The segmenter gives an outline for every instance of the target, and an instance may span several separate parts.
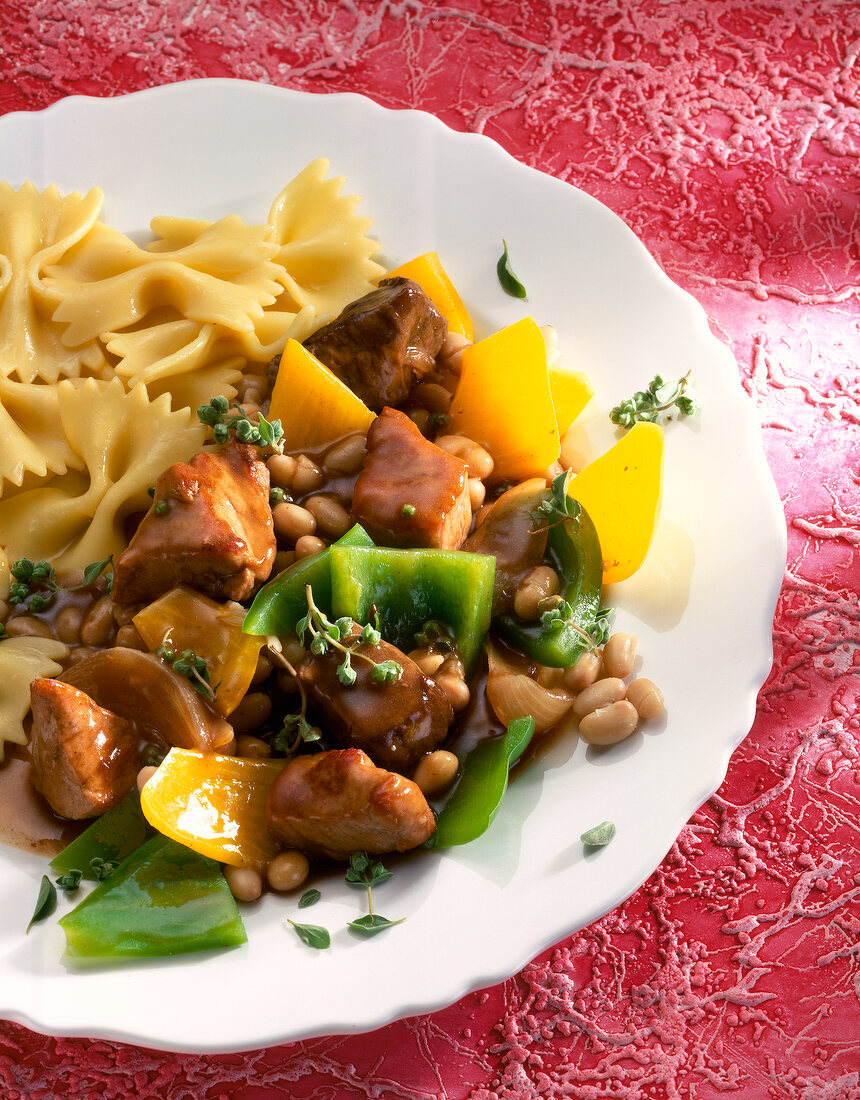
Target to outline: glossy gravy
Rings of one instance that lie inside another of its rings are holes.
[[[55,816],[39,793],[31,786],[29,757],[24,747],[6,744],[6,759],[0,765],[0,842],[38,855],[53,857],[79,834],[85,824],[66,821]]]

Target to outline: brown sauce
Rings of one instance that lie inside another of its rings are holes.
[[[82,824],[63,820],[53,814],[45,801],[31,785],[29,760],[25,749],[7,743],[5,760],[0,764],[0,842],[39,855],[51,857],[57,854],[81,832]]]

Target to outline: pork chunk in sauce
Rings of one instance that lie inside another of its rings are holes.
[[[176,463],[158,477],[154,492],[154,503],[116,564],[112,597],[119,604],[150,603],[180,583],[188,585],[216,599],[244,600],[270,574],[276,549],[269,498],[270,482],[267,465],[257,457],[257,448],[231,440],[220,453],[200,452],[187,463]]]
[[[447,333],[447,322],[417,284],[407,279],[397,277],[381,280],[378,288],[347,306],[337,318],[316,332],[303,343],[305,347],[343,381],[374,411],[403,403],[414,383],[433,368]]]
[[[354,646],[352,666],[357,678],[354,684],[346,687],[338,680],[337,670],[343,655],[333,650],[321,655],[309,657],[298,666],[297,673],[306,693],[309,705],[329,737],[341,746],[363,749],[381,767],[409,774],[423,755],[435,749],[444,741],[453,718],[453,709],[444,691],[422,673],[416,664],[397,648],[383,640],[376,647],[363,643]],[[369,657],[374,663],[395,660],[403,669],[395,683],[376,683],[371,677],[372,665],[362,657]],[[358,637],[361,629],[355,625],[345,641],[349,644]]]
[[[267,799],[266,820],[270,830],[287,848],[297,848],[311,855],[346,861],[357,850],[377,854],[406,851],[421,845],[435,831],[435,818],[422,793],[416,785],[402,776],[378,767],[360,749],[350,748],[296,757],[289,761],[273,783]]]
[[[98,706],[87,694],[71,685],[52,679],[36,679],[31,685],[31,703],[33,719],[30,747],[33,785],[41,792],[55,813],[67,819],[80,820],[100,815],[121,801],[134,785],[140,764],[140,737],[133,723]]]
[[[378,544],[397,547],[459,548],[468,535],[472,516],[469,496],[468,467],[464,461],[442,450],[424,437],[410,418],[396,409],[385,408],[371,425],[367,439],[367,454],[353,494],[352,515]]]

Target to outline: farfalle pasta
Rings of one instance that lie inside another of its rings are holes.
[[[62,665],[56,662],[68,655],[68,647],[57,640],[46,638],[16,637],[4,640],[0,659],[3,681],[3,689],[0,693],[0,763],[4,758],[4,741],[25,746],[27,739],[23,727],[23,721],[30,707],[30,683],[34,678],[55,676],[62,671]]]
[[[30,181],[16,191],[3,181],[0,185],[0,376],[14,378],[23,383],[41,382],[52,383],[63,377],[77,377],[83,368],[96,369],[104,363],[104,353],[95,339],[71,345],[65,340],[64,325],[53,316],[61,300],[61,292],[43,279],[46,268],[62,264],[72,249],[93,232],[103,201],[103,192],[96,187],[83,196],[77,193],[62,197],[55,185],[40,193]]]
[[[0,185],[0,498],[7,500],[25,490],[28,503],[17,502],[17,515],[41,504],[33,491],[86,465],[55,426],[61,421],[56,383],[73,378],[119,379],[126,391],[142,387],[149,401],[168,396],[172,410],[196,407],[218,392],[232,399],[244,372],[262,367],[292,337],[301,340],[355,296],[370,289],[383,270],[370,259],[378,245],[365,235],[370,221],[354,214],[357,198],[341,195],[342,180],[326,178],[328,161],[315,160],[276,197],[267,222],[252,226],[231,213],[216,222],[161,216],[153,219],[154,240],[144,248],[98,219],[104,197],[99,189],[63,197],[53,185],[40,194],[30,182],[17,191]],[[0,546],[9,544],[4,526],[0,526]]]
[[[122,524],[130,513],[147,509],[149,502],[147,491],[163,468],[181,460],[201,447],[205,433],[190,409],[171,411],[168,395],[151,402],[142,387],[126,392],[120,380],[76,379],[59,383],[60,427],[76,457],[76,464],[82,473],[73,472],[50,483],[0,500],[0,528],[10,560],[25,557],[53,562],[58,573],[83,569],[89,562],[121,552],[127,542]]]

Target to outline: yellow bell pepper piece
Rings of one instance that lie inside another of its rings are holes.
[[[545,342],[540,329],[531,317],[527,317],[463,350],[461,376],[449,410],[449,430],[482,444],[494,458],[493,480],[521,480],[544,473],[559,457],[560,449],[558,428],[548,379]]]
[[[588,377],[582,372],[568,370],[557,366],[549,366],[548,371],[549,385],[556,414],[557,424],[560,434],[564,435],[587,404],[594,392]]]
[[[646,557],[659,517],[662,493],[664,434],[660,425],[639,421],[607,452],[592,462],[570,481],[568,491],[587,511],[598,533],[603,559],[603,584],[620,582],[634,574]]]
[[[133,622],[150,651],[164,644],[178,653],[189,649],[207,662],[212,686],[217,687],[211,705],[218,714],[226,717],[234,710],[248,690],[256,669],[260,650],[266,638],[243,633],[242,627],[245,611],[241,607],[221,604],[184,586],[178,586],[134,616]]]
[[[263,868],[281,847],[266,828],[265,811],[269,789],[284,765],[284,761],[233,757],[173,748],[141,791],[141,807],[146,820],[161,833],[201,854],[230,865]]]
[[[289,339],[283,352],[270,403],[269,420],[279,419],[284,432],[286,447],[290,450],[301,450],[324,445],[355,431],[367,432],[375,414],[339,379],[323,364],[297,341]]]
[[[449,331],[463,336],[471,342],[473,338],[473,328],[471,319],[458,293],[444,269],[436,252],[427,252],[389,272],[388,277],[403,277],[414,281],[447,320]]]

